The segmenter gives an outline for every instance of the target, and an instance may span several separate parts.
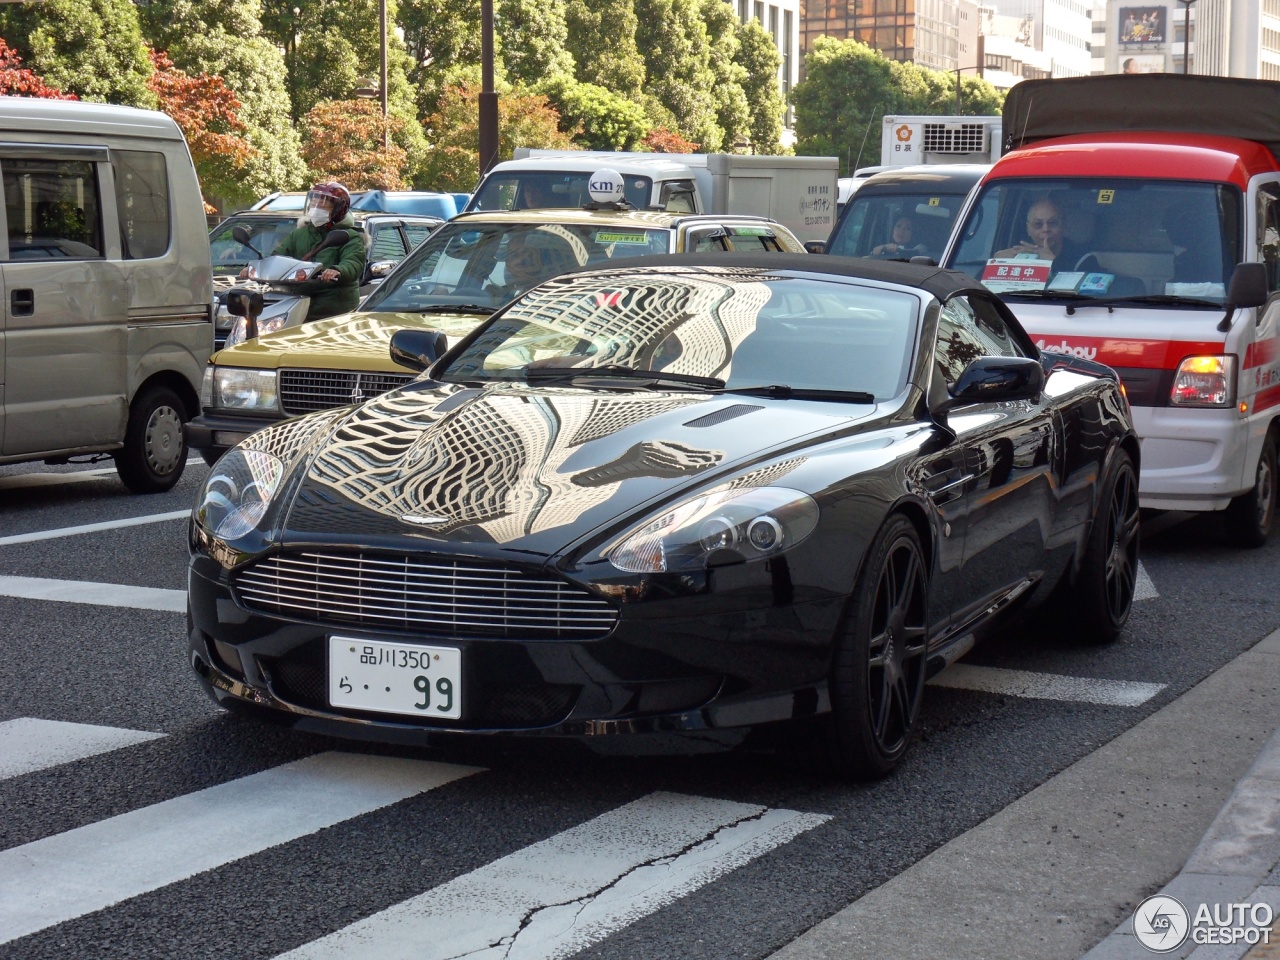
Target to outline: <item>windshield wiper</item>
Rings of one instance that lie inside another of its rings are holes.
[[[1024,297],[1045,299],[1081,301],[1095,301],[1095,298],[1074,291],[1064,290],[1033,289],[1019,290],[1003,291],[998,294],[1001,298],[1014,297]]]
[[[549,366],[524,369],[525,380],[556,380],[589,378],[641,380],[653,383],[671,383],[709,389],[722,389],[725,385],[724,380],[679,373],[636,369],[614,364],[595,367]]]
[[[801,399],[830,400],[854,403],[867,404],[875,402],[875,395],[868,392],[826,389],[796,388],[783,384],[770,384],[726,389],[724,393],[729,393],[772,397],[782,399]]]
[[[427,305],[409,308],[389,308],[386,312],[425,313],[450,313],[481,314],[488,315],[497,311],[495,307],[476,304],[465,304],[447,305],[440,304],[436,305]]]
[[[1092,305],[1104,305],[1118,303],[1146,303],[1160,305],[1179,305],[1202,306],[1221,308],[1223,304],[1205,299],[1178,295],[1160,294],[1137,294],[1135,295],[1098,298],[1090,298]]]

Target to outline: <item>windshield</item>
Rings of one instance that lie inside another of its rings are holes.
[[[1240,203],[1238,190],[1221,184],[1114,178],[996,180],[986,185],[964,223],[949,265],[968,273],[1005,298],[1178,298],[1206,309],[1225,302],[1226,282],[1239,259]]]
[[[557,208],[580,208],[593,201],[587,189],[591,174],[587,172],[541,172],[514,171],[492,174],[486,178],[474,196],[468,209],[484,211]],[[647,176],[629,175],[624,178],[625,198],[635,208],[641,210],[650,207],[652,180]]]
[[[860,192],[853,196],[831,239],[829,253],[836,255],[908,260],[914,256],[926,256],[939,260],[963,202],[963,196],[928,193],[885,195]]]
[[[278,244],[299,225],[296,216],[285,214],[277,217],[231,217],[223,221],[210,232],[211,259],[215,271],[232,267],[240,267],[271,255]],[[238,227],[247,234],[247,245],[236,239],[234,235]]]
[[[539,288],[484,326],[473,341],[434,377],[457,382],[536,379],[538,373],[616,367],[725,381],[729,390],[763,386],[786,386],[800,390],[861,392],[886,400],[899,394],[906,382],[915,345],[921,299],[907,292],[840,281],[711,271],[695,274],[659,273],[573,277]]]
[[[363,310],[412,312],[456,307],[490,312],[544,280],[580,266],[634,256],[669,253],[670,231],[603,224],[463,223],[455,222],[443,225],[426,240],[372,293]]]

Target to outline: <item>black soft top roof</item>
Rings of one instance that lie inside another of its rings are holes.
[[[575,274],[596,271],[626,271],[634,268],[655,267],[712,267],[749,268],[765,271],[823,273],[858,279],[868,279],[917,287],[944,301],[957,294],[968,292],[990,293],[968,275],[958,271],[908,263],[826,255],[775,253],[698,253],[629,257],[584,267],[570,272]]]
[[[1262,80],[1175,74],[1124,74],[1022,81],[1010,89],[1003,106],[1004,151],[1008,151],[1045,138],[1106,131],[1159,131],[1236,137],[1262,143],[1280,159],[1280,83]]]

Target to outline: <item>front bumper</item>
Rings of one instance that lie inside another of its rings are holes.
[[[1193,511],[1215,511],[1225,509],[1232,499],[1252,487],[1256,457],[1249,459],[1250,431],[1260,430],[1255,449],[1260,450],[1267,424],[1261,420],[1257,423],[1244,419],[1233,409],[1205,409],[1132,406],[1134,427],[1143,447],[1139,489],[1142,508]]]
[[[237,416],[225,414],[203,413],[184,424],[184,433],[189,447],[202,452],[208,451],[219,456],[238,444],[252,434],[284,419],[283,415],[263,416]]]
[[[668,617],[647,603],[643,618],[622,616],[608,637],[598,640],[505,640],[408,635],[399,631],[307,622],[249,610],[236,596],[219,564],[196,554],[189,571],[190,663],[206,691],[223,707],[261,715],[308,731],[352,738],[401,743],[422,743],[441,734],[530,734],[587,737],[625,733],[732,730],[829,712],[827,685],[831,642],[844,601],[841,597],[747,611],[715,612],[710,598],[706,615],[691,614],[688,597],[676,602],[684,613]],[[462,719],[451,720],[376,713],[333,707],[328,703],[327,638],[332,633],[373,639],[455,645],[462,650]]]

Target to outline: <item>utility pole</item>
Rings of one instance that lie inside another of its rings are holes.
[[[481,0],[481,27],[482,89],[479,102],[479,174],[482,178],[497,160],[499,145],[499,134],[497,94],[494,89],[494,29],[493,0]]]

